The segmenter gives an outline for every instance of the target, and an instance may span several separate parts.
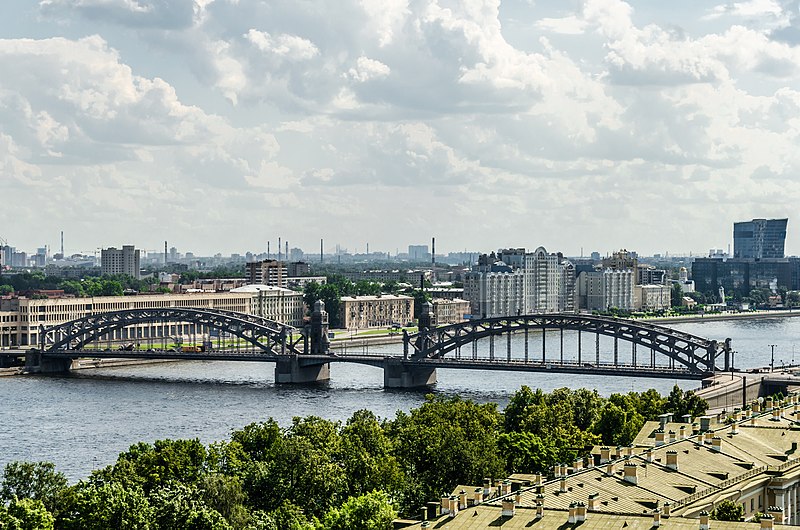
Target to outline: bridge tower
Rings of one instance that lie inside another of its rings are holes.
[[[385,359],[384,364],[384,388],[413,388],[429,386],[435,384],[437,380],[436,367],[420,365],[414,361],[408,360],[408,344],[409,336],[404,334],[404,359]],[[427,301],[423,303],[418,322],[419,333],[417,337],[417,347],[424,348],[428,340],[428,333],[433,327],[432,304]]]
[[[322,382],[330,380],[330,363],[314,359],[304,359],[298,355],[285,355],[276,362],[275,371],[275,382],[279,384],[298,384]],[[310,329],[306,332],[310,335],[311,347],[310,355],[329,355],[328,323],[329,323],[328,315],[323,301],[319,300],[315,302],[311,317]]]

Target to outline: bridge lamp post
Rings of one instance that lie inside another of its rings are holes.
[[[774,355],[775,347],[778,345],[773,344],[768,345],[771,349],[771,355],[770,372],[774,372]]]

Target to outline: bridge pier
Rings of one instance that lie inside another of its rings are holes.
[[[303,364],[297,355],[288,355],[276,361],[275,372],[275,384],[307,384],[328,381],[330,378],[330,363]]]
[[[53,373],[69,373],[72,363],[72,359],[66,358],[67,359],[59,358],[56,359],[43,357],[41,353],[27,353],[25,357],[25,371],[29,373],[40,373],[44,374]]]
[[[416,388],[430,386],[437,382],[437,377],[436,368],[432,366],[414,366],[409,363],[404,363],[398,359],[393,359],[389,358],[384,360],[384,388]]]

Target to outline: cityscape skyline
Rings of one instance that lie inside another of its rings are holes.
[[[0,234],[17,247],[32,249],[47,243],[54,248],[63,229],[68,248],[78,251],[130,243],[144,249],[159,249],[163,240],[197,253],[257,250],[275,233],[303,249],[318,249],[318,238],[353,249],[396,249],[438,236],[442,250],[485,249],[509,244],[558,248],[569,254],[626,246],[644,253],[701,253],[712,247],[728,247],[730,219],[790,216],[800,199],[797,113],[800,106],[800,55],[797,5],[791,0],[650,3],[596,0],[577,3],[424,0],[383,5],[353,1],[328,5],[289,2],[270,5],[252,1],[5,0],[0,11],[0,174],[4,195]],[[800,231],[787,239],[789,251],[800,248]]]

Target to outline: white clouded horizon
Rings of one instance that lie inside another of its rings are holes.
[[[559,2],[420,0],[373,2],[351,0],[321,5],[289,1],[221,0],[41,0],[35,8],[22,0],[8,0],[20,23],[0,22],[0,182],[3,192],[0,235],[24,250],[56,241],[59,230],[65,230],[69,251],[126,243],[157,250],[166,238],[181,250],[199,253],[259,251],[279,236],[313,254],[322,236],[328,246],[394,251],[436,236],[441,250],[488,250],[505,246],[544,246],[571,254],[627,247],[644,253],[701,251],[729,244],[732,221],[756,217],[789,216],[788,252],[800,255],[800,228],[793,229],[800,190],[800,21],[798,0],[681,3],[670,13],[641,2],[587,0],[571,5]]]

